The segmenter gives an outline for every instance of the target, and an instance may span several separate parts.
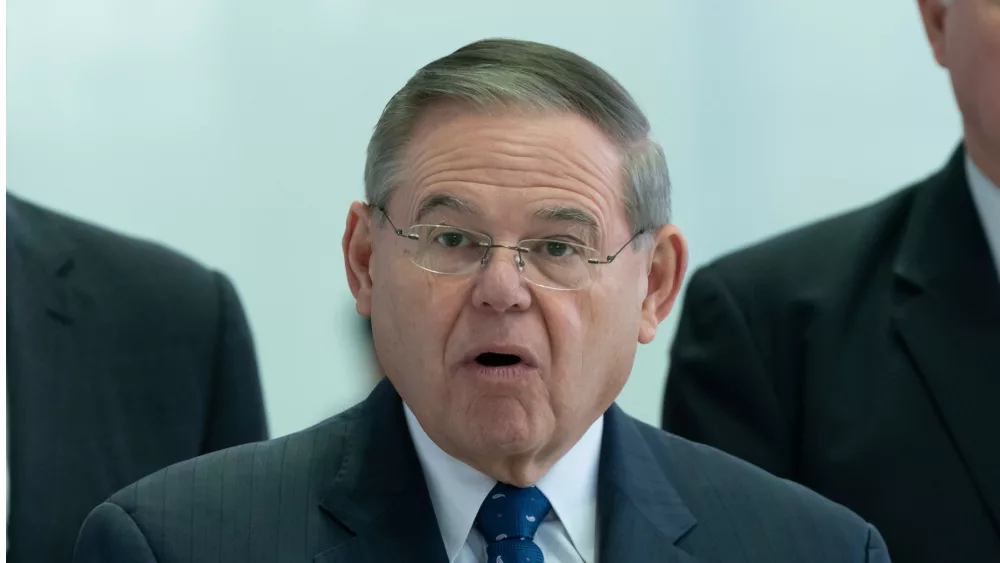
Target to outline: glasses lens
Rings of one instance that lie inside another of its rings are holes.
[[[541,286],[557,289],[580,289],[589,283],[591,271],[586,260],[595,254],[595,250],[582,245],[556,239],[534,239],[521,241],[518,245],[526,250],[522,253],[525,262],[524,275],[527,280]]]
[[[436,225],[414,225],[409,233],[418,235],[419,239],[415,243],[416,248],[411,259],[417,266],[432,272],[446,274],[466,273],[478,267],[490,243],[488,237],[482,234],[450,226]]]

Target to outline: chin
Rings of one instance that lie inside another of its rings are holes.
[[[540,427],[538,418],[527,411],[519,402],[508,400],[491,400],[477,406],[475,414],[467,422],[467,428],[473,435],[470,441],[476,444],[476,449],[486,453],[509,455],[516,455],[537,449],[543,431]]]

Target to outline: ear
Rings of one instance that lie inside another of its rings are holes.
[[[924,23],[925,31],[929,41],[935,58],[939,65],[948,68],[946,53],[945,29],[948,0],[918,0],[919,9]]]
[[[351,206],[348,213],[342,242],[342,246],[348,283],[352,293],[356,300],[356,309],[359,314],[365,316],[370,316],[371,310],[372,277],[370,271],[372,251],[371,226],[371,209],[366,203],[356,201]]]
[[[679,292],[687,267],[687,248],[686,243],[678,228],[673,225],[666,225],[657,230],[653,240],[654,247],[652,250],[647,278],[647,286],[646,297],[642,303],[640,328],[638,341],[643,344],[648,344],[654,339],[658,326],[671,310]]]

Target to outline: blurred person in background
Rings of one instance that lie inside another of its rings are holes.
[[[119,492],[88,516],[76,548],[77,563],[212,561],[250,563],[276,560],[357,563],[530,563],[732,561],[760,563],[889,561],[879,533],[856,515],[808,490],[713,449],[676,438],[626,415],[614,402],[632,370],[637,344],[650,342],[672,306],[686,267],[686,244],[669,217],[669,182],[664,154],[650,136],[649,122],[626,90],[598,66],[566,50],[525,41],[487,40],[469,45],[420,69],[386,105],[369,144],[365,178],[367,201],[351,205],[342,242],[348,279],[359,314],[371,317],[378,359],[385,376],[366,401],[304,432],[248,447],[238,447],[171,466]]]
[[[948,70],[963,120],[964,141],[942,170],[874,205],[797,230],[720,259],[696,272],[690,281],[672,354],[663,412],[663,427],[670,432],[723,449],[782,477],[789,478],[855,510],[880,528],[897,563],[1000,560],[1000,268],[1000,0],[920,0],[919,7],[935,59]]]
[[[253,344],[240,301],[227,278],[156,244],[123,236],[54,212],[7,194],[7,282],[8,562],[65,563],[71,559],[77,534],[88,512],[121,487],[166,465],[226,447],[266,439],[267,429]]]

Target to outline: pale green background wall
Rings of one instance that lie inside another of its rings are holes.
[[[284,2],[188,0],[16,0],[8,4],[8,188],[28,198],[128,232],[160,240],[230,274],[242,294],[257,341],[273,433],[297,430],[360,399],[372,385],[370,352],[360,341],[338,247],[347,205],[360,195],[364,145],[383,104],[417,67],[466,43],[489,35],[546,41],[578,51],[616,75],[644,106],[667,152],[675,183],[676,220],[689,237],[693,265],[790,226],[873,199],[941,165],[960,135],[945,74],[934,66],[921,31],[914,2],[763,0],[619,0],[612,2],[517,0],[503,2],[314,0]],[[621,402],[627,410],[650,422],[657,422],[676,313],[653,344],[642,348]]]

